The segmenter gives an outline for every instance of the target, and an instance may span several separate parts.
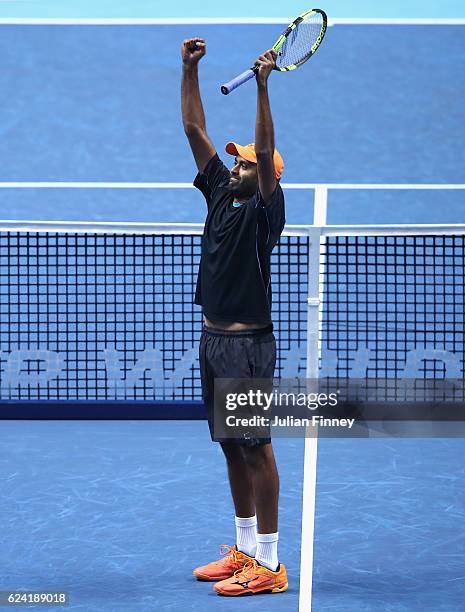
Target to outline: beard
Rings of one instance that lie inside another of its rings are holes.
[[[228,185],[228,189],[232,191],[233,191],[235,187],[237,187],[240,183],[240,179],[235,179],[231,177],[230,178]]]
[[[227,187],[229,192],[233,194],[235,198],[240,199],[250,199],[255,194],[257,187],[256,182],[248,181],[243,182],[243,181],[239,179],[235,179],[231,178],[229,182]]]

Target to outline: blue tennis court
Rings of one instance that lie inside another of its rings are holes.
[[[191,186],[195,167],[183,133],[180,110],[180,42],[191,34],[207,38],[208,53],[201,67],[201,85],[209,133],[219,152],[227,140],[252,141],[255,118],[255,91],[252,83],[224,98],[218,86],[245,68],[244,64],[273,42],[283,27],[277,23],[254,23],[261,17],[281,18],[281,7],[258,4],[253,13],[246,2],[227,7],[206,1],[195,15],[186,3],[154,9],[149,3],[57,6],[55,2],[1,4],[0,69],[3,97],[0,127],[0,189],[3,221],[203,223],[206,203]],[[117,611],[246,609],[298,610],[299,600],[304,439],[276,439],[276,453],[281,479],[280,512],[280,556],[288,568],[290,587],[284,595],[233,600],[216,597],[210,585],[195,582],[191,568],[215,557],[222,543],[234,543],[234,521],[224,461],[218,445],[211,444],[206,423],[198,420],[116,419],[109,405],[107,420],[66,420],[66,413],[48,420],[3,420],[0,453],[4,534],[0,591],[68,591],[71,610]],[[277,144],[285,159],[286,224],[312,224],[314,216],[314,185],[329,184],[327,224],[465,224],[464,190],[452,186],[465,184],[464,124],[465,72],[464,9],[457,1],[431,5],[395,3],[374,13],[369,2],[347,6],[333,0],[324,7],[338,22],[330,27],[324,45],[308,66],[291,75],[275,75],[270,87]],[[403,438],[322,439],[318,442],[312,608],[315,612],[448,612],[462,610],[465,596],[463,438]],[[340,188],[344,185],[380,184],[382,189]],[[292,2],[284,13],[297,14],[305,8]],[[408,21],[448,19],[448,24]],[[239,23],[220,23],[225,17],[240,18]],[[104,23],[111,18],[141,23]],[[197,19],[199,23],[181,23],[182,18]],[[54,17],[70,21],[61,24],[51,23]],[[100,23],[78,22],[83,19],[104,20]]]

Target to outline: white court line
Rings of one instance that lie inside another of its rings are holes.
[[[300,577],[299,598],[299,612],[311,612],[312,606],[313,582],[313,572],[315,516],[317,473],[318,439],[316,428],[312,435],[308,435],[305,440],[303,475],[303,496],[302,507],[301,540]]]
[[[36,181],[28,182],[18,181],[14,182],[5,181],[0,183],[0,189],[194,189],[192,182],[95,182],[81,181],[61,182]],[[465,184],[443,184],[439,183],[431,184],[362,184],[330,184],[308,183],[282,183],[283,189],[296,190],[311,190],[315,189],[328,190],[447,190],[465,190]]]
[[[323,186],[318,186],[315,188],[314,205],[314,215],[313,224],[319,226],[326,225],[327,215],[328,193],[328,189]]]
[[[443,18],[439,19],[431,18],[335,18],[333,19],[329,18],[329,25],[439,25],[443,26],[456,25],[465,25],[465,18]]]
[[[0,18],[0,25],[126,25],[254,25],[287,24],[293,21],[294,17],[277,17],[273,18],[261,17],[195,18],[18,18]],[[329,26],[338,25],[431,25],[438,26],[465,25],[465,18],[446,18],[442,19],[430,18],[329,18]]]
[[[390,189],[399,190],[461,190],[465,189],[465,184],[428,183],[402,184],[351,184],[311,184],[300,184],[305,186],[307,189],[320,187],[329,189],[354,190],[361,190],[365,189],[370,190],[392,190]]]
[[[18,189],[181,189],[194,188],[192,183],[174,182],[96,182],[80,181],[62,182],[33,181],[31,182],[0,182],[0,189],[7,189],[11,188]]]
[[[0,231],[33,232],[46,232],[85,233],[152,234],[195,234],[202,235],[204,231],[204,223],[147,223],[141,222],[129,223],[125,222],[73,221],[45,221],[23,220],[0,220]],[[289,236],[308,236],[309,228],[305,225],[286,225],[282,235]]]
[[[123,182],[55,181],[32,181],[28,182],[18,181],[5,181],[0,183],[0,189],[123,189],[194,189],[192,182]],[[286,189],[297,190],[329,189],[340,190],[451,190],[465,190],[465,184],[429,184],[425,183],[415,184],[332,184],[306,183],[283,183],[282,187]]]

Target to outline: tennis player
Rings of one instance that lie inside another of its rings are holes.
[[[267,83],[277,57],[272,49],[257,58],[257,105],[255,144],[241,145],[231,141],[226,144],[225,151],[235,158],[229,171],[219,157],[207,133],[204,112],[199,89],[198,62],[206,53],[206,42],[199,37],[183,41],[182,112],[183,124],[198,170],[194,185],[204,194],[208,210],[202,242],[201,260],[196,288],[195,303],[202,306],[204,321],[199,353],[203,396],[212,439],[219,441],[226,458],[231,492],[235,509],[236,542],[234,546],[221,546],[222,558],[194,570],[194,576],[201,580],[217,582],[214,587],[219,594],[233,596],[270,592],[284,592],[288,586],[285,566],[278,561],[278,509],[279,479],[270,437],[256,437],[253,429],[240,438],[215,438],[213,423],[213,389],[215,378],[245,379],[249,378],[272,379],[276,360],[276,345],[271,317],[270,255],[285,225],[284,196],[279,183],[284,167],[283,160],[275,148],[274,133]]]

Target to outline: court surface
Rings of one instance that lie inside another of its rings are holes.
[[[206,37],[209,53],[202,66],[202,88],[209,132],[218,149],[228,140],[252,141],[255,105],[253,83],[226,98],[219,93],[219,84],[245,68],[244,61],[271,45],[282,27],[278,25],[20,25],[0,25],[0,70],[3,98],[0,127],[0,175],[3,219],[201,222],[206,214],[201,196],[191,189],[62,189],[24,188],[24,182],[191,182],[195,171],[182,129],[179,104],[180,40],[193,34]],[[30,422],[11,421],[1,423],[0,476],[4,502],[0,514],[5,531],[1,555],[0,589],[67,590],[71,595],[70,610],[233,610],[239,602],[215,596],[210,586],[191,579],[192,567],[214,558],[221,544],[233,542],[233,516],[222,455],[210,442],[206,423],[182,421]],[[465,42],[463,25],[364,25],[335,25],[311,65],[291,76],[277,74],[270,88],[279,149],[286,161],[285,183],[465,183],[464,147]],[[319,441],[315,542],[313,610],[337,612],[454,612],[462,609],[465,597],[463,440],[457,439],[359,439]],[[330,193],[328,223],[464,223],[463,191],[386,191],[339,191]],[[239,603],[242,610],[298,610],[303,441],[279,439],[276,444],[282,484],[280,554],[290,573],[290,590],[281,596],[248,598]],[[1,4],[3,17],[128,17],[127,4],[97,11],[71,5],[60,15],[54,3],[44,3],[40,10],[28,3]],[[463,17],[456,2],[448,2],[441,15],[419,3],[407,15],[404,4],[394,4],[397,14],[373,13],[364,2],[346,12],[334,6],[337,17]],[[287,223],[311,223],[313,214],[311,190],[286,189]],[[186,7],[155,15],[141,2],[131,15],[138,17],[190,16]],[[205,16],[221,17],[217,3],[203,4]],[[245,15],[240,4],[222,15]],[[231,28],[240,44],[230,45]]]

